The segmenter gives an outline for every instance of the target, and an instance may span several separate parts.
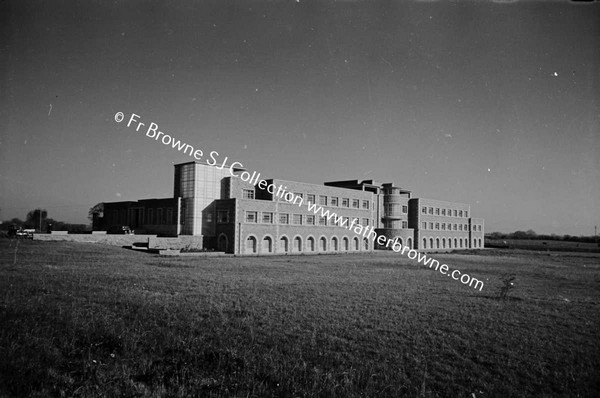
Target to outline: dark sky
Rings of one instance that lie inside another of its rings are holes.
[[[173,165],[191,158],[113,120],[116,112],[137,113],[145,123],[155,122],[159,129],[208,153],[213,149],[263,176],[315,183],[340,179],[373,179],[413,190],[414,196],[470,203],[473,216],[485,218],[487,232],[535,229],[539,233],[591,235],[595,224],[600,224],[600,21],[600,2],[580,6],[566,1],[501,4],[492,2],[342,1],[2,1],[1,5],[0,218],[24,217],[28,210],[43,206],[52,218],[85,223],[88,209],[97,202],[172,196]]]

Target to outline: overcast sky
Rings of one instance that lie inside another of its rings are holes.
[[[174,164],[192,159],[113,120],[116,112],[140,114],[140,120],[207,152],[214,150],[267,177],[314,183],[343,179],[373,179],[413,190],[413,196],[469,203],[474,217],[485,217],[487,232],[535,229],[539,233],[591,235],[600,220],[600,2],[580,6],[566,1],[501,4],[489,2],[347,1],[6,1],[0,5],[1,58],[0,115],[0,219],[23,218],[29,209],[45,207],[53,219],[87,223],[87,210],[97,202],[172,196]]]

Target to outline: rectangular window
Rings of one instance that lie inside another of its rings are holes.
[[[322,226],[326,226],[327,224],[327,219],[325,217],[319,216],[318,217],[318,225]]]
[[[263,212],[262,215],[262,223],[268,224],[272,224],[273,222],[273,213],[271,212]]]
[[[468,217],[468,211],[465,211],[464,216],[467,217]]]
[[[332,197],[331,196],[330,201],[331,206],[338,206],[338,197]]]
[[[281,213],[279,216],[279,223],[282,224],[289,224],[289,214],[285,213]]]
[[[427,229],[427,222],[422,222],[422,229]]]
[[[163,210],[164,209],[160,208],[158,209],[157,210],[157,224],[162,224],[163,216]]]
[[[441,215],[444,216],[446,215],[446,209],[441,209]]]
[[[444,223],[441,224],[441,229],[444,230],[446,230],[446,224]]]
[[[404,205],[402,207],[402,212],[403,214],[407,214],[408,212],[408,206]]]
[[[147,223],[150,224],[154,224],[154,217],[153,208],[149,208],[151,209],[148,209],[148,218]],[[116,213],[116,210],[115,211]]]
[[[436,223],[435,225],[435,229],[438,230],[440,229],[440,227],[439,223]]]
[[[173,220],[173,208],[167,208],[167,224],[171,224],[175,223]],[[207,222],[212,222],[212,218],[209,220],[208,221],[209,216],[213,216],[212,215],[210,212],[207,216]]]
[[[328,205],[327,204],[327,196],[321,195],[319,195],[319,203],[317,204],[324,206]]]
[[[454,230],[456,231],[458,228],[457,224],[454,224],[453,229]]]
[[[246,222],[249,223],[257,223],[257,212],[255,211],[246,211]]]
[[[469,230],[466,228],[468,228],[466,223],[465,225],[464,223],[464,231],[465,231]]]
[[[459,212],[459,217],[463,217],[463,212],[461,209]]]
[[[457,217],[457,213],[458,215],[456,208],[454,211],[454,217]]]
[[[349,198],[342,198],[342,207],[349,207]]]
[[[360,206],[360,201],[357,199],[353,199],[352,202],[352,208],[357,208],[357,210]]]
[[[458,227],[459,227],[459,231],[462,231],[462,224],[459,224]]]
[[[302,215],[300,214],[293,214],[292,219],[292,224],[297,225],[302,225]]]
[[[435,210],[435,214],[438,215],[440,215],[440,208],[436,208]]]
[[[217,223],[221,224],[230,222],[229,221],[228,216],[229,212],[226,210],[218,210],[217,213]]]
[[[312,204],[316,204],[315,199],[315,195],[313,194],[307,194],[307,201],[311,203]]]
[[[427,214],[427,207],[422,207],[422,214]]]
[[[365,226],[369,226],[369,219],[367,218],[363,218],[362,221],[362,225]]]
[[[434,225],[433,222],[430,222],[429,225],[429,229],[432,230],[434,229]]]
[[[367,200],[363,200],[362,204],[362,208],[365,209],[369,209],[369,201]]]
[[[255,198],[254,194],[255,194],[254,190],[248,189],[243,189],[243,198],[246,199],[253,199]]]
[[[315,216],[313,215],[306,215],[306,224],[309,225],[314,225],[315,223]]]
[[[434,214],[433,207],[429,207],[429,214],[432,215]]]
[[[407,221],[402,221],[402,228],[404,229],[408,228],[408,224]]]
[[[302,199],[304,198],[304,197],[303,193],[296,192],[292,193],[294,194],[294,200],[295,202],[295,198],[298,197]]]

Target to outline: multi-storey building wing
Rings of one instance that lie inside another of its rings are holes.
[[[415,198],[411,200],[410,210],[411,225],[415,226],[415,238],[418,243],[418,248],[422,250],[435,249],[462,249],[483,247],[483,219],[475,219],[470,217],[470,206],[466,204],[419,198]]]
[[[96,226],[108,229],[117,225],[127,225],[139,232],[156,233],[167,236],[192,235],[202,239],[205,248],[238,254],[280,254],[362,252],[383,248],[377,245],[377,237],[384,236],[416,250],[456,250],[483,247],[484,219],[471,217],[470,205],[465,204],[411,197],[411,191],[386,183],[382,184],[372,180],[352,180],[327,182],[321,185],[275,179],[251,180],[242,177],[246,170],[239,168],[215,167],[196,162],[175,164],[174,198],[105,203],[103,221]],[[264,187],[280,187],[277,191]]]
[[[268,184],[285,187],[287,191],[302,199],[302,204],[298,201],[290,202],[234,177],[228,177],[223,181],[229,193],[229,199],[216,200],[216,247],[220,250],[237,253],[290,253],[313,252],[360,251],[372,250],[373,243],[349,230],[346,226],[350,226],[353,220],[363,226],[373,226],[375,217],[373,193],[283,180],[266,180]],[[308,202],[317,205],[313,210],[309,209]]]

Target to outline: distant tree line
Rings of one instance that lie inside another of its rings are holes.
[[[34,229],[41,232],[47,232],[51,230],[58,231],[68,231],[74,233],[78,233],[89,232],[91,229],[89,225],[83,224],[74,224],[52,219],[48,217],[48,212],[44,209],[36,209],[28,212],[24,221],[18,218],[3,221],[0,225],[0,230],[7,231],[13,227],[27,229]]]
[[[484,234],[486,239],[496,240],[515,239],[544,240],[571,241],[575,242],[594,243],[596,238],[595,236],[580,236],[549,234],[551,235],[538,234],[532,230],[528,230],[526,231],[517,231],[510,233],[493,232]]]

